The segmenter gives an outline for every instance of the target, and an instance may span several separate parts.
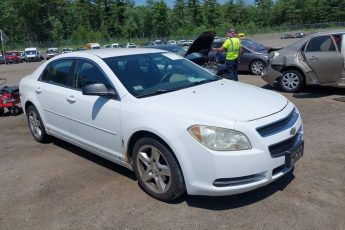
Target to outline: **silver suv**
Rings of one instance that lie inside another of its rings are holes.
[[[306,85],[321,85],[345,87],[345,72],[344,68],[345,50],[345,30],[341,31],[335,31],[323,32],[312,34],[280,50],[269,53],[269,64],[262,74],[262,78],[271,85],[278,86],[284,91],[289,92],[295,92],[301,90]]]

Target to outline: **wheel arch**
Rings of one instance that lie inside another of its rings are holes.
[[[132,134],[127,143],[127,159],[129,164],[132,164],[132,159],[134,147],[135,143],[140,139],[145,137],[154,139],[158,141],[163,145],[171,152],[173,157],[176,161],[177,164],[181,171],[183,180],[184,182],[184,177],[183,170],[179,161],[178,158],[173,150],[165,140],[158,135],[150,131],[144,130],[139,130]]]
[[[300,73],[303,78],[303,83],[305,86],[306,82],[306,77],[304,73],[299,67],[295,66],[287,66],[283,68],[282,68],[280,72],[283,73],[285,71],[290,70],[294,70]]]

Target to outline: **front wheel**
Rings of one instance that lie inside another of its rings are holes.
[[[150,138],[142,138],[136,142],[133,152],[133,168],[139,184],[148,194],[157,199],[164,201],[172,200],[184,193],[185,189],[181,170],[170,150],[157,140]]]
[[[27,118],[30,130],[33,136],[36,141],[41,143],[45,143],[49,141],[49,135],[46,133],[45,128],[45,127],[39,114],[36,108],[32,105],[30,105],[26,112],[27,116]]]
[[[250,65],[250,72],[255,75],[261,75],[261,74],[265,68],[265,66],[266,66],[264,62],[260,60],[254,60]]]
[[[294,92],[298,92],[303,86],[304,82],[304,78],[301,73],[295,70],[285,70],[287,71],[283,71],[282,74],[283,76],[279,78],[278,82],[280,87],[283,91],[292,93]]]

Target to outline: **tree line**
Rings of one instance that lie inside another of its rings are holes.
[[[42,42],[51,41],[58,42],[69,40],[77,42],[82,41],[100,41],[122,38],[128,40],[137,38],[152,39],[156,38],[187,37],[195,36],[206,30],[216,30],[221,37],[229,27],[235,27],[243,32],[249,31],[254,32],[263,28],[273,28],[278,26],[330,22],[345,22],[345,0],[255,0],[253,4],[247,4],[242,0],[228,0],[223,4],[219,4],[217,0],[175,0],[170,8],[164,0],[147,0],[144,6],[136,6],[134,0],[0,0],[0,27],[8,36],[12,43],[21,42]]]

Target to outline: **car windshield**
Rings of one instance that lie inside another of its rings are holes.
[[[28,55],[35,55],[36,53],[36,51],[25,51],[25,54]]]
[[[243,39],[242,41],[241,39],[241,44],[247,48],[253,51],[260,52],[266,51],[267,49],[265,47],[258,43],[254,41],[247,39]]]
[[[142,54],[105,58],[104,60],[126,88],[133,96],[140,98],[174,91],[213,81],[220,79],[219,78],[195,64],[173,53],[152,53],[150,54]]]
[[[70,48],[63,48],[63,51],[70,51]]]
[[[55,49],[49,49],[48,48],[47,53],[56,53],[58,51]]]
[[[14,52],[6,52],[5,55],[8,56],[16,56],[16,53]]]

